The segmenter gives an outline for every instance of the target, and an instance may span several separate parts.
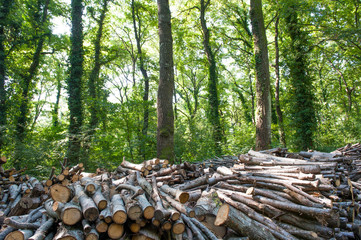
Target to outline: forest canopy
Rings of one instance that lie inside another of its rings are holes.
[[[7,156],[9,166],[26,167],[32,171],[42,171],[70,154],[76,154],[77,161],[84,162],[88,169],[117,166],[123,158],[137,162],[155,157],[157,153],[157,96],[160,67],[160,53],[157,1],[95,0],[91,1],[73,0],[1,0],[0,9],[0,155]],[[360,141],[361,123],[360,109],[361,95],[361,53],[360,0],[301,1],[297,0],[262,0],[262,8],[269,68],[270,126],[270,147],[282,146],[294,151],[315,149],[327,151],[351,142]],[[257,47],[254,40],[254,21],[258,21],[258,15],[251,21],[250,1],[236,0],[170,0],[174,82],[172,96],[174,123],[174,161],[196,161],[222,155],[235,155],[256,147],[257,92],[260,88],[256,86]]]

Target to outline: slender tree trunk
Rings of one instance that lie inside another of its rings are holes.
[[[93,17],[96,21],[98,25],[98,29],[94,44],[95,51],[94,56],[94,63],[92,71],[89,77],[88,85],[88,89],[90,98],[90,124],[89,122],[90,128],[90,137],[94,134],[99,122],[99,118],[98,114],[99,108],[99,98],[97,93],[97,89],[99,86],[99,76],[101,65],[101,60],[100,62],[101,54],[101,41],[102,39],[104,22],[107,10],[108,10],[108,0],[103,0],[102,4],[102,8],[99,19]]]
[[[222,138],[222,130],[220,121],[219,106],[219,102],[218,91],[217,87],[218,81],[216,62],[214,54],[210,45],[210,35],[209,30],[207,27],[205,16],[206,10],[210,3],[210,0],[204,1],[205,0],[200,0],[201,5],[200,8],[200,18],[203,35],[203,43],[209,66],[208,70],[209,72],[208,92],[209,110],[209,120],[212,125],[213,129],[213,137],[215,145],[215,154],[218,156],[222,154],[221,146]]]
[[[40,64],[41,54],[45,40],[46,35],[45,32],[45,25],[47,20],[48,12],[48,7],[50,0],[46,0],[43,7],[43,11],[40,26],[42,30],[40,33],[41,34],[39,39],[34,53],[32,57],[32,61],[30,66],[26,73],[21,74],[21,93],[20,112],[17,118],[16,127],[16,137],[15,156],[14,167],[20,167],[20,162],[22,158],[22,152],[24,140],[26,136],[27,125],[29,121],[28,117],[29,113],[29,104],[31,96],[31,85],[33,80],[37,73],[38,68]]]
[[[83,8],[82,4],[82,0],[72,0],[71,3],[72,10],[71,11],[72,24],[71,35],[71,43],[70,66],[70,75],[68,81],[68,105],[70,113],[69,136],[69,144],[67,156],[68,156],[69,163],[73,164],[78,163],[80,158],[81,152],[81,141],[80,137],[83,120],[82,93],[82,85],[83,63],[83,39],[82,16],[82,12]]]
[[[158,118],[157,131],[157,157],[161,158],[165,158],[173,162],[174,160],[174,119],[172,99],[173,99],[174,83],[173,54],[173,44],[171,28],[171,15],[169,7],[169,0],[157,0],[158,6],[158,16],[159,36],[160,58],[160,71],[157,101],[157,114]]]
[[[57,92],[56,101],[53,110],[52,119],[53,127],[57,127],[59,124],[59,105],[61,93],[62,88],[61,84],[61,80],[63,75],[62,72],[61,66],[60,62],[58,66],[57,77]]]
[[[144,160],[146,157],[145,144],[147,137],[148,133],[149,119],[149,78],[147,71],[144,65],[144,57],[142,52],[141,43],[142,34],[141,30],[142,24],[141,17],[139,13],[139,9],[135,7],[135,0],[132,0],[131,6],[132,10],[132,16],[134,31],[139,59],[139,67],[143,77],[144,81],[143,104],[143,121],[142,134],[141,147],[141,151],[140,151],[143,158]]]
[[[279,21],[279,15],[278,13],[276,18],[275,25],[275,74],[276,78],[275,87],[275,105],[278,123],[279,132],[280,138],[280,144],[284,147],[286,147],[286,141],[284,127],[283,119],[283,115],[280,104],[279,97],[280,92],[279,90],[280,82],[279,61],[279,54],[278,37],[279,31],[278,27]]]
[[[264,24],[262,9],[262,0],[251,0],[250,9],[250,13],[252,28],[254,44],[254,48],[256,76],[256,150],[266,149],[270,148],[271,140],[271,107],[270,86],[269,67],[268,56],[267,41]]]
[[[314,107],[314,97],[311,76],[307,73],[308,65],[307,60],[308,48],[308,41],[306,33],[301,31],[297,13],[298,11],[296,3],[292,1],[288,1],[285,6],[286,15],[285,20],[287,29],[287,33],[290,38],[289,52],[287,56],[287,64],[290,70],[290,78],[291,82],[290,91],[292,98],[292,110],[291,112],[293,120],[293,128],[296,132],[295,134],[297,137],[295,142],[297,150],[306,150],[313,147],[313,134],[317,127],[316,122],[316,115]]]
[[[13,1],[3,0],[1,1],[0,16],[0,156],[4,146],[4,138],[6,129],[7,119],[7,98],[5,86],[6,74],[6,65],[5,60],[6,62],[5,43],[5,30],[7,17],[10,11],[11,6]]]

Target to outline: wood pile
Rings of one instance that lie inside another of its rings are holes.
[[[124,160],[113,173],[99,168],[95,173],[85,173],[82,163],[72,167],[66,167],[66,160],[61,163],[61,173],[55,177],[53,168],[49,178],[41,183],[35,179],[17,172],[2,171],[1,218],[2,229],[0,233],[0,239],[88,239],[201,239],[356,239],[361,239],[361,219],[359,215],[361,196],[361,183],[351,178],[359,173],[360,155],[354,154],[360,146],[355,144],[338,149],[332,153],[312,152],[288,153],[286,149],[272,149],[260,152],[252,151],[238,157],[227,157],[211,159],[201,163],[184,163],[171,166],[167,160],[153,159],[137,164]]]

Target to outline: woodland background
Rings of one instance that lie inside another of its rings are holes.
[[[159,75],[159,47],[157,5],[156,1],[130,0],[101,0],[64,2],[59,0],[1,0],[0,11],[0,154],[8,157],[8,166],[27,167],[30,172],[41,174],[69,154],[69,137],[75,137],[81,149],[80,159],[90,171],[98,167],[113,168],[124,158],[135,162],[156,157],[157,119],[156,106]],[[361,124],[360,111],[361,53],[360,0],[326,0],[320,1],[264,0],[262,8],[268,43],[272,106],[272,147],[278,146],[287,147],[294,151],[312,149],[330,151],[347,143],[360,141]],[[237,0],[189,0],[183,1],[171,0],[169,4],[172,16],[172,24],[175,91],[173,96],[175,157],[177,162],[202,160],[216,156],[240,154],[255,147],[255,103],[256,99],[254,46],[250,19],[249,2]],[[71,44],[70,31],[72,7],[82,9],[83,46],[79,47],[83,54],[83,62],[78,81],[80,87],[73,88],[69,71]],[[73,133],[69,130],[69,103],[75,99],[69,99],[69,91],[76,91],[81,132]],[[209,80],[211,72],[204,46],[204,22],[209,32],[209,45],[214,58],[213,69],[218,84],[210,87]],[[216,92],[218,97],[220,138],[214,138],[215,125],[209,110],[212,106],[209,97],[211,90]],[[296,77],[300,68],[304,75]],[[60,30],[64,25],[68,27],[67,31]],[[301,56],[302,64],[298,61]]]

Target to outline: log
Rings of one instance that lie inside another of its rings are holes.
[[[285,223],[279,222],[277,222],[277,224],[288,232],[292,234],[297,237],[304,239],[311,240],[322,240],[325,238],[321,238],[320,236],[318,236],[316,232],[304,230],[299,228]]]
[[[140,229],[140,230],[138,234],[133,236],[132,239],[133,240],[159,240],[161,239],[159,233],[154,229],[147,227],[148,228],[144,228]]]
[[[216,217],[215,215],[207,214],[206,214],[202,216],[203,220],[202,219],[201,223],[214,233],[217,237],[219,239],[224,239],[225,236],[227,232],[227,228],[224,226],[215,226],[214,224]]]
[[[261,214],[260,214],[249,207],[247,205],[240,202],[236,202],[229,198],[224,194],[221,192],[217,192],[219,197],[223,200],[228,204],[232,206],[236,209],[247,215],[247,216],[256,221],[263,224],[280,233],[277,237],[280,239],[287,240],[296,240],[296,238],[281,228],[275,223],[270,219],[265,217]]]
[[[161,196],[173,207],[180,212],[192,218],[195,217],[195,214],[194,210],[182,204],[181,203],[176,201],[171,197],[170,196],[163,192],[160,192]]]
[[[188,201],[189,197],[189,193],[181,191],[182,190],[172,188],[167,185],[164,185],[160,187],[160,190],[168,194],[169,195],[173,196],[175,199],[176,200],[182,204],[186,203]]]
[[[185,230],[185,226],[184,222],[180,219],[179,219],[173,223],[172,228],[172,232],[177,235],[180,234],[182,234]]]
[[[83,237],[83,233],[81,230],[77,229],[75,229],[61,225],[58,229],[58,230],[53,239],[54,240],[81,240],[85,237]]]
[[[99,219],[97,219],[95,224],[95,228],[98,233],[103,233],[107,232],[108,228],[108,224],[104,221]]]
[[[108,235],[111,239],[118,239],[123,236],[124,232],[124,228],[123,225],[115,223],[111,223],[113,224],[110,224],[107,231]]]
[[[169,218],[170,214],[170,212],[165,209],[162,203],[158,189],[157,184],[155,177],[156,176],[152,176],[152,194],[151,196],[154,201],[156,206],[155,209],[154,215],[155,219],[159,220],[160,221]]]
[[[112,222],[112,214],[110,209],[112,208],[108,207],[107,208],[102,210],[99,215],[99,219],[104,220],[107,224],[108,222],[108,224]]]
[[[87,177],[85,177],[80,180],[81,185],[85,188],[84,189],[88,194],[93,195],[95,192],[99,187],[99,186],[95,181],[93,178]]]
[[[198,240],[206,240],[203,236],[203,235],[201,231],[186,215],[182,214],[181,215],[181,216],[183,220],[188,226],[192,231],[192,233],[196,236]]]
[[[135,200],[133,200],[129,194],[126,194],[126,192],[122,191],[122,197],[125,204],[126,211],[129,219],[134,220],[140,219],[143,214],[142,208],[139,203]]]
[[[206,227],[200,222],[196,219],[194,218],[189,219],[206,235],[208,239],[214,240],[218,240],[218,238]]]
[[[82,186],[81,186],[78,182],[74,184],[75,195],[79,200],[79,202],[81,206],[84,218],[88,220],[89,221],[94,221],[98,218],[99,214],[98,208],[97,207],[92,199],[86,195]]]
[[[101,191],[101,190],[100,186],[94,193],[92,196],[92,198],[99,210],[100,211],[101,211],[107,207],[108,206],[108,202],[106,198],[104,196]]]
[[[41,240],[45,239],[49,231],[52,227],[53,226],[55,221],[53,217],[52,219],[51,217],[37,229],[33,236],[30,237],[29,240]]]
[[[224,204],[219,208],[215,222],[216,226],[224,225],[234,230],[243,236],[248,236],[251,240],[256,239],[262,240],[263,239],[270,239],[275,240],[272,234],[266,231],[264,226],[257,222],[251,219],[244,214],[227,204]]]
[[[50,190],[50,194],[51,198],[55,201],[58,201],[64,203],[69,202],[72,196],[72,191],[67,187],[60,184],[54,184],[56,185],[51,186]]]
[[[134,198],[139,195],[144,193],[144,191],[141,187],[137,186],[133,186],[129,184],[119,184],[118,186],[117,184],[116,190],[118,190],[118,191],[122,189],[125,189],[130,190],[134,193],[133,194],[130,198]]]
[[[85,240],[98,240],[99,238],[99,234],[95,229],[91,229],[91,230],[90,232],[85,234]]]
[[[331,209],[325,209],[305,206],[292,203],[285,203],[272,199],[260,196],[254,196],[254,199],[258,201],[272,206],[281,209],[288,211],[296,212],[302,214],[306,214],[312,216],[313,216],[317,215],[318,219],[321,223],[326,223],[330,221],[335,222],[339,221],[339,217],[337,213]],[[339,223],[337,224],[335,225],[339,225]]]
[[[85,234],[89,233],[91,231],[92,227],[89,222],[88,220],[84,219],[82,221],[83,231]]]
[[[73,201],[66,203],[63,208],[58,210],[58,211],[62,212],[60,214],[60,218],[65,225],[67,225],[71,226],[76,224],[81,220],[83,216],[82,214],[82,210],[78,203],[74,201]],[[55,202],[53,206],[53,211],[54,209],[57,213],[57,207],[60,205]]]
[[[149,196],[153,195],[152,194],[152,186],[146,179],[141,176],[139,172],[136,172],[136,179],[139,185],[148,195]]]
[[[136,164],[126,161],[123,157],[123,162],[122,160],[121,166],[127,168],[135,170],[142,172],[146,171],[145,170],[145,168],[143,164]]]
[[[117,224],[123,224],[125,223],[127,219],[127,215],[124,203],[120,195],[121,194],[116,194],[112,197],[111,204],[111,212],[113,221]]]
[[[154,216],[155,208],[149,202],[145,196],[145,194],[142,194],[138,196],[137,195],[136,199],[138,202],[141,208],[143,213],[143,217],[148,220],[153,218]]]
[[[26,240],[30,238],[33,234],[33,230],[25,229],[21,229],[23,230],[17,230],[10,233],[5,237],[5,240]]]
[[[12,227],[16,229],[38,229],[40,226],[40,222],[34,223],[25,222],[21,222],[14,220],[11,218],[5,218],[4,220],[4,224],[5,224]]]

